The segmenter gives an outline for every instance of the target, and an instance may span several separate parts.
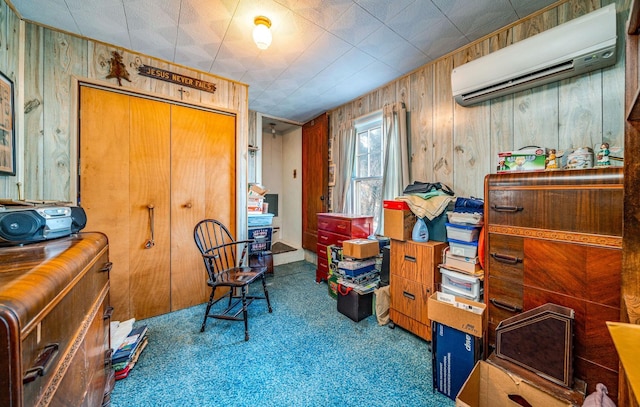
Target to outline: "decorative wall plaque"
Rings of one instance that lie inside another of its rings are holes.
[[[173,83],[208,92],[213,93],[216,91],[216,86],[214,83],[191,77],[172,72],[162,69],[146,65],[142,65],[138,67],[138,73],[142,76],[153,78],[164,81]]]
[[[106,78],[107,79],[116,78],[119,86],[122,86],[122,78],[130,82],[129,74],[123,61],[122,55],[120,55],[117,51],[113,51],[112,54],[113,57],[110,60],[110,71]]]

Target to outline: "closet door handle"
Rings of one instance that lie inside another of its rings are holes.
[[[155,246],[154,235],[154,205],[152,204],[147,205],[149,219],[150,237],[145,243],[144,246],[145,249],[149,249]]]
[[[491,257],[492,257],[497,261],[502,263],[515,265],[516,264],[523,261],[522,259],[514,256],[511,256],[498,253],[491,253]]]
[[[518,212],[523,210],[523,207],[511,206],[503,206],[495,205],[495,204],[490,207],[495,211],[498,212],[509,212],[513,213],[514,212]]]
[[[522,308],[520,307],[505,303],[497,300],[491,297],[490,301],[492,304],[498,308],[512,312],[522,312]]]

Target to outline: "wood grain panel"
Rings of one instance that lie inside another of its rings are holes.
[[[110,273],[110,283],[113,291],[112,304],[116,321],[129,318],[130,312],[129,296],[130,292],[129,263],[130,259],[129,210],[130,206],[129,193],[130,188],[129,173],[130,169],[129,154],[129,98],[124,95],[86,87],[80,87],[80,110],[82,118],[80,125],[80,166],[79,170],[80,186],[80,202],[87,216],[86,230],[104,232],[109,239],[110,257],[114,265]],[[108,112],[109,120],[105,120],[105,112]]]
[[[443,182],[454,189],[453,162],[453,103],[450,79],[450,75],[453,68],[453,60],[450,56],[440,61],[436,66],[434,72],[435,77],[434,84],[434,119],[435,123],[434,130],[434,159],[430,164],[433,168],[434,181],[438,181]]]
[[[434,123],[433,112],[434,84],[433,86],[434,74],[432,65],[428,65],[412,74],[410,86],[412,90],[408,106],[413,106],[411,114],[409,114],[410,122],[409,126],[411,138],[410,151],[410,174],[411,180],[417,180],[426,181],[435,179],[433,173],[433,166],[427,164],[433,162],[433,129]]]
[[[43,199],[44,193],[44,153],[43,127],[44,121],[44,107],[43,103],[44,93],[44,78],[38,67],[42,65],[43,51],[40,47],[41,39],[43,35],[43,29],[33,24],[25,24],[26,47],[25,56],[25,72],[26,76],[33,79],[24,83],[25,100],[24,117],[24,133],[25,151],[31,152],[25,155],[25,173],[31,174],[32,179],[24,184],[23,196],[38,199]]]
[[[201,256],[193,241],[193,230],[197,222],[205,218],[214,218],[220,220],[235,234],[235,199],[229,199],[235,196],[235,119],[231,116],[179,106],[172,106],[171,115],[171,287],[171,310],[177,310],[204,302],[208,296]]]
[[[170,106],[165,103],[130,96],[131,109],[130,124],[130,202],[130,298],[132,314],[137,320],[170,312],[170,251],[171,247],[170,224],[170,173],[171,169],[170,140]],[[150,238],[152,226],[154,230],[155,246],[145,249],[145,242]],[[153,223],[150,217],[149,205],[153,206]]]
[[[69,80],[72,75],[86,76],[86,40],[62,33],[46,30],[44,37],[44,49],[48,50],[44,57],[44,62],[48,68],[44,71],[44,99],[50,101],[55,108],[45,109],[44,116],[44,152],[46,152],[44,160],[44,174],[43,199],[50,200],[69,200],[70,196],[71,166],[70,152],[71,145],[70,122],[72,115],[70,100],[71,96]]]

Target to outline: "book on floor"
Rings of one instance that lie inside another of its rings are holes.
[[[121,363],[130,361],[132,357],[146,338],[147,327],[145,324],[140,326],[132,329],[132,330],[112,356],[112,364],[117,365]]]

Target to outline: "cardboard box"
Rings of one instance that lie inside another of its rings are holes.
[[[477,362],[456,398],[456,407],[509,407],[517,405],[512,399],[524,398],[530,406],[561,407],[573,406],[572,402],[560,399],[534,386],[512,372],[503,369],[490,363],[481,360]]]
[[[458,256],[451,254],[449,248],[447,248],[445,254],[445,261],[444,266],[451,269],[464,272],[469,274],[476,275],[482,275],[483,273],[482,269],[479,263],[479,259],[477,256],[472,258],[470,257],[466,257]]]
[[[498,155],[498,160],[497,173],[506,173],[516,171],[544,171],[546,166],[546,156],[547,152],[545,148],[535,147],[531,147],[513,151],[501,152]]]
[[[433,378],[434,388],[454,401],[467,378],[474,368],[476,362],[482,358],[483,348],[482,339],[435,321],[432,324],[432,356]]]
[[[351,239],[343,242],[343,257],[349,257],[359,259],[364,259],[377,256],[379,253],[379,244],[377,240],[361,239]]]
[[[439,322],[443,324],[479,338],[485,337],[485,332],[487,325],[487,319],[486,304],[439,292],[435,292],[428,300],[428,318],[433,321]]]
[[[403,241],[411,240],[412,232],[414,226],[417,219],[415,215],[409,210],[384,209],[384,235],[392,239]]]

